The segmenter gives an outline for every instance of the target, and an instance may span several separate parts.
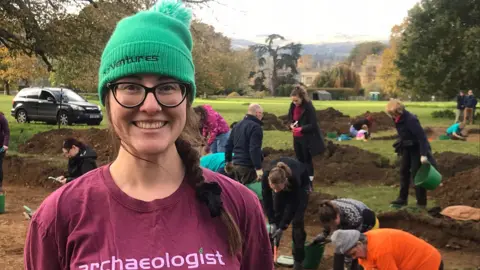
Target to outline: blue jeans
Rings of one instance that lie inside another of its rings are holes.
[[[358,132],[353,126],[352,124],[349,130],[349,131],[351,135],[351,136],[355,138],[356,137]]]
[[[211,145],[210,146],[210,152],[212,153],[225,152],[226,149],[225,148],[230,134],[230,130],[229,132],[217,135],[215,139]]]

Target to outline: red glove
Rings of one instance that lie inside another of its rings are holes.
[[[302,136],[302,129],[301,127],[297,127],[293,129],[293,134],[295,137],[299,137]]]

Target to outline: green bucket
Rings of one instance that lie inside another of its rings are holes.
[[[337,138],[337,132],[328,132],[327,135],[328,138],[333,139]]]
[[[246,184],[246,187],[253,191],[256,194],[260,201],[264,200],[263,199],[262,192],[262,183],[260,182],[253,182],[255,183]]]
[[[0,214],[4,213],[5,211],[5,193],[0,193]]]
[[[441,140],[450,140],[451,139],[450,136],[443,134],[439,136],[438,139]]]
[[[319,266],[323,257],[325,246],[324,244],[318,244],[310,246],[309,247],[310,242],[306,242],[304,247],[305,251],[305,256],[303,264],[304,269],[318,269]],[[294,248],[293,241],[292,243],[292,249]]]
[[[417,172],[414,179],[414,185],[422,187],[428,190],[433,190],[437,188],[440,184],[442,179],[442,175],[429,163],[425,164],[422,164],[422,165]]]

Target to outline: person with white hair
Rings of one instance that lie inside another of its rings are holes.
[[[263,108],[258,104],[250,104],[246,115],[243,120],[239,121],[232,130],[226,145],[225,158],[226,163],[225,170],[228,174],[233,175],[234,179],[245,185],[261,179],[263,175],[262,164],[262,156],[263,128],[262,130]]]
[[[331,241],[335,245],[336,251],[340,253],[358,260],[360,265],[365,269],[390,270],[406,269],[411,270],[443,270],[443,262],[440,252],[434,247],[425,241],[407,232],[396,229],[386,229],[381,229],[373,230],[363,233],[357,230],[337,230],[332,234]]]

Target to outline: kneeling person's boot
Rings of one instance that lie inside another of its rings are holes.
[[[304,270],[303,263],[304,262],[294,262],[294,266],[293,269],[296,270]]]

